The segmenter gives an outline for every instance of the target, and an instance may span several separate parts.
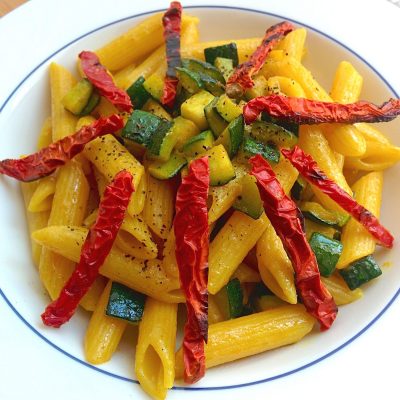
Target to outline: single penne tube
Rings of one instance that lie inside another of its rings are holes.
[[[293,97],[304,98],[306,97],[305,93],[303,89],[299,83],[293,79],[283,76],[275,76],[268,78],[267,83],[268,90],[271,94],[282,93],[287,96]]]
[[[284,54],[297,60],[301,61],[305,51],[304,47],[306,39],[307,33],[306,28],[298,28],[287,34],[280,42],[277,47],[278,50],[283,50]]]
[[[172,302],[184,302],[184,298],[180,288],[180,284],[178,279],[173,279],[167,276],[162,268],[161,260],[140,260],[126,254],[114,246],[100,269],[100,274],[108,278],[161,301]],[[78,262],[80,257],[81,248],[88,232],[86,228],[81,227],[63,226],[49,226],[33,233],[32,237],[36,242],[58,254],[74,262]]]
[[[175,192],[170,182],[157,180],[147,173],[147,188],[146,199],[142,215],[144,220],[151,230],[159,237],[163,239],[166,239],[171,229],[174,213]]]
[[[179,278],[179,271],[176,258],[175,249],[176,243],[176,239],[175,235],[174,228],[172,228],[169,233],[166,239],[163,255],[163,268],[168,276],[175,278]]]
[[[140,181],[144,172],[144,168],[128,150],[122,145],[118,141],[113,135],[106,135],[92,141],[86,145],[83,153],[88,160],[94,164],[101,174],[106,178],[107,182],[111,182],[115,175],[122,170],[127,170],[132,174],[135,191],[132,196],[128,209],[128,213],[131,215],[136,215],[141,212],[140,208],[135,208],[138,204],[134,198],[141,195],[138,189],[140,185]]]
[[[324,285],[332,295],[336,304],[339,306],[351,303],[359,299],[363,296],[363,291],[359,288],[354,290],[350,290],[346,283],[339,273],[335,272],[334,274],[329,277],[320,277]]]
[[[254,246],[266,228],[267,220],[265,214],[256,220],[239,211],[235,211],[225,224],[211,243],[209,250],[209,270],[208,289],[211,294],[216,294],[228,281],[245,257]]]
[[[107,316],[105,312],[109,299],[112,282],[109,281],[102,293],[94,311],[90,319],[86,332],[84,340],[84,345],[85,359],[92,364],[100,364],[109,361],[116,350],[124,332],[127,326],[128,322],[124,320]]]
[[[266,228],[257,243],[256,251],[258,263],[258,267],[263,283],[277,296],[288,303],[297,304],[297,296],[294,278],[294,273],[292,264],[288,257],[281,240],[278,236],[268,218]]]
[[[101,117],[105,118],[118,113],[118,109],[107,99],[105,97],[101,97],[99,103],[96,107],[94,111],[96,113]]]
[[[362,171],[367,171],[371,172],[376,171],[382,171],[393,166],[396,163],[391,160],[387,161],[380,158],[365,158],[345,157],[344,167],[348,169],[352,169]]]
[[[277,178],[280,183],[286,194],[289,194],[293,186],[296,181],[299,174],[296,168],[284,157],[280,157],[280,159],[278,163],[272,167],[275,173]]]
[[[344,268],[354,261],[371,254],[375,251],[376,241],[362,225],[357,221],[351,218],[344,227],[341,236],[341,241],[343,245],[343,250],[336,267],[339,269]],[[379,219],[382,198],[383,176],[383,172],[371,172],[358,180],[353,186],[354,196],[358,203],[362,205]]]
[[[124,68],[113,74],[113,78],[114,82],[118,87],[122,89],[126,89],[130,86],[129,84],[130,82],[129,77],[134,71],[137,67],[142,61],[138,62],[140,63],[136,63],[130,64]]]
[[[280,347],[298,342],[300,340],[311,331],[314,325],[315,321],[306,311],[303,305],[288,305],[242,317],[225,321],[210,325],[208,333],[208,342],[205,346],[206,367],[209,368]],[[176,354],[176,377],[180,379],[183,375],[183,354],[181,348]]]
[[[48,117],[44,122],[39,135],[37,143],[37,147],[39,150],[50,145],[53,141],[52,136],[52,121],[51,117]]]
[[[398,162],[400,159],[400,148],[392,145],[384,144],[379,142],[367,141],[367,146],[365,154],[362,158],[381,160],[386,162],[391,161],[394,163]]]
[[[385,144],[390,145],[391,143],[384,133],[383,133],[375,127],[369,124],[365,123],[357,123],[353,125],[357,127],[357,128],[363,135],[366,140],[367,141],[374,142],[378,142],[382,144]]]
[[[62,104],[62,99],[76,83],[76,80],[70,72],[62,66],[55,63],[50,63],[50,76],[51,98],[51,110],[52,132],[52,141],[56,141],[74,133],[78,119],[78,118],[64,108]]]
[[[28,207],[28,212],[38,212],[50,210],[52,205],[52,200],[55,192],[56,182],[56,178],[54,175],[50,175],[39,180],[36,188],[30,200]]]
[[[338,102],[343,104],[352,103],[358,100],[360,96],[363,83],[363,79],[362,77],[350,62],[342,61],[337,68],[335,74],[331,90],[330,95],[335,102]]]
[[[175,347],[177,324],[177,304],[165,303],[148,297],[146,302],[142,320],[139,324],[139,332],[135,358],[135,374],[142,388],[155,399],[164,400],[168,389],[172,387],[175,379]]]

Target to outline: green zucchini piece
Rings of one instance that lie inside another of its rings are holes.
[[[210,186],[221,186],[225,184],[236,177],[235,170],[229,157],[224,147],[221,143],[220,145],[215,146],[203,154],[208,156],[209,160],[210,176]]]
[[[148,168],[150,175],[157,179],[162,180],[170,179],[179,173],[182,168],[188,164],[186,158],[176,153],[172,154],[168,161],[164,162],[156,161],[150,164]]]
[[[246,174],[241,178],[240,183],[242,188],[241,193],[238,197],[233,205],[233,208],[242,212],[248,215],[254,219],[258,219],[264,211],[263,205],[256,182],[256,180],[253,176]]]
[[[188,140],[183,147],[183,151],[186,157],[196,157],[201,154],[202,154],[212,148],[214,144],[214,137],[211,131],[207,130],[208,131],[204,131]]]
[[[183,67],[189,70],[207,75],[225,85],[225,80],[223,75],[218,68],[211,64],[197,59],[182,59],[182,67]]]
[[[229,315],[231,319],[236,318],[241,316],[243,309],[243,291],[240,282],[238,278],[234,278],[226,284],[226,289],[228,301],[229,311]]]
[[[171,115],[162,107],[162,105],[152,98],[149,98],[142,108],[143,111],[146,111],[155,115],[162,119],[166,120],[171,121],[172,119]]]
[[[220,57],[217,57],[214,62],[214,66],[219,69],[219,71],[223,74],[225,81],[229,81],[228,80],[230,76],[233,72],[234,68],[232,59]]]
[[[233,158],[237,154],[244,137],[244,122],[243,115],[239,115],[236,119],[232,120],[227,127],[222,133],[219,138],[216,142],[216,144],[223,144],[227,151],[230,157]]]
[[[66,109],[75,115],[79,116],[82,112],[88,103],[92,95],[94,89],[93,86],[89,80],[83,77],[77,84],[73,86],[63,98],[62,103],[65,109]]]
[[[167,161],[169,158],[174,146],[176,142],[173,133],[173,122],[169,121],[163,120],[159,127],[150,138],[149,144],[147,147],[150,154],[149,155],[154,157],[162,161]]]
[[[91,113],[96,107],[99,104],[100,100],[100,95],[95,91],[94,90],[88,102],[79,115],[80,116],[85,116]]]
[[[209,127],[204,113],[204,109],[215,97],[207,91],[203,90],[188,98],[181,106],[181,115],[182,117],[190,120],[195,123],[197,127],[201,130],[205,130]]]
[[[280,153],[278,149],[272,144],[267,145],[257,141],[249,137],[246,137],[243,142],[242,150],[243,152],[243,156],[248,159],[257,154],[261,155],[267,160],[274,163],[278,163],[280,158]]]
[[[218,80],[217,80],[210,76],[204,73],[199,72],[198,75],[199,73],[200,78],[203,83],[206,90],[207,90],[215,96],[219,96],[225,93],[225,86]]]
[[[204,109],[204,113],[209,126],[215,137],[217,137],[224,131],[228,124],[219,114],[216,110],[216,103],[218,102],[218,98],[214,98]]]
[[[219,97],[219,98],[215,106],[217,111],[222,118],[228,122],[232,121],[240,115],[242,114],[242,107],[238,105],[230,98],[225,94],[224,94]]]
[[[145,81],[144,77],[140,76],[127,90],[127,92],[131,100],[132,104],[135,109],[139,109],[143,107],[143,106],[146,102],[151,96],[148,92],[144,87],[143,85]]]
[[[305,179],[300,176],[299,176],[295,182],[291,190],[291,196],[293,200],[299,201],[301,198],[302,193],[306,187],[307,185],[307,181],[305,181]]]
[[[121,135],[124,139],[128,139],[148,147],[150,143],[150,138],[156,133],[159,128],[167,132],[170,127],[171,123],[152,114],[148,112],[140,110],[134,110],[130,116],[125,126],[122,131]]]
[[[334,271],[343,249],[342,243],[336,240],[330,238],[320,233],[314,232],[311,237],[309,243],[316,257],[320,274],[325,277],[329,277]]]
[[[268,143],[273,143],[279,147],[286,147],[290,148],[297,144],[298,138],[294,133],[278,125],[272,123],[268,123],[263,121],[255,121],[251,126],[251,136],[257,140],[267,144]]]
[[[265,122],[274,124],[279,126],[291,132],[298,137],[299,133],[299,124],[294,123],[290,122],[286,122],[282,121],[277,118],[273,117],[268,114],[264,112],[261,115],[261,120]]]
[[[191,121],[180,116],[179,116],[174,119],[174,125],[173,129],[176,134],[176,141],[175,148],[178,150],[182,150],[183,147],[187,140],[199,133],[198,127]]]
[[[153,74],[147,78],[143,84],[144,89],[155,99],[159,101],[162,98],[164,85],[164,80],[157,74]]]
[[[254,86],[251,88],[246,90],[245,93],[245,99],[250,100],[257,97],[263,96],[267,96],[269,92],[268,89],[268,83],[266,78],[262,75],[258,75],[253,78]]]
[[[326,209],[318,203],[314,202],[302,202],[299,207],[305,217],[323,225],[342,227],[346,224],[350,217],[342,213]]]
[[[367,256],[350,264],[348,267],[339,271],[341,275],[350,289],[353,290],[357,288],[382,274],[382,272],[375,260],[372,256]]]
[[[335,228],[331,226],[320,224],[308,219],[304,220],[305,227],[306,237],[308,241],[310,240],[313,233],[316,232],[322,234],[327,237],[338,240],[340,239],[340,235],[339,231]]]
[[[231,59],[235,68],[239,62],[238,52],[237,51],[237,47],[235,43],[231,43],[219,46],[211,47],[204,49],[205,61],[211,64],[214,64],[216,58],[219,57]]]
[[[106,310],[106,315],[126,320],[127,321],[135,323],[139,322],[142,318],[143,314],[146,296],[127,287],[117,282],[113,282],[111,288],[109,300]]]
[[[182,86],[188,93],[193,94],[198,92],[204,88],[204,84],[201,78],[199,73],[190,70],[186,68],[177,67],[176,69],[178,78]]]

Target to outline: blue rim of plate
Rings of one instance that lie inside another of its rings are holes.
[[[400,294],[400,287],[395,294],[381,311],[361,330],[345,342],[328,353],[312,361],[292,370],[260,380],[233,385],[209,387],[174,386],[171,390],[207,391],[232,389],[255,385],[279,379],[303,370],[316,364],[324,360],[348,345],[356,339],[372,326],[387,310],[393,303]],[[280,15],[251,8],[212,5],[202,5],[198,6],[188,6],[183,8],[187,9],[210,8],[227,9],[250,12],[266,15],[273,17],[287,20],[311,30],[327,38],[348,51],[369,67],[385,84],[392,93],[398,98],[400,97],[389,83],[372,65],[350,48],[336,39],[317,29],[293,19],[284,17]],[[97,367],[78,358],[67,352],[52,342],[36,329],[19,313],[0,288],[0,294],[6,303],[23,323],[39,337],[51,346],[73,360],[100,373],[125,381],[138,384],[140,383],[136,380],[112,373]],[[7,98],[0,108],[0,113],[3,110],[13,96],[26,81],[33,74],[42,66],[54,56],[74,43],[93,33],[113,25],[135,18],[158,12],[166,11],[163,9],[159,9],[122,18],[94,29],[86,33],[71,41],[54,52],[33,69],[16,87]]]

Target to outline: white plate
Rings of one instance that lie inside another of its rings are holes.
[[[303,398],[330,397],[357,395],[368,399],[373,394],[387,393],[386,398],[395,398],[396,378],[395,365],[399,357],[398,333],[400,329],[399,312],[400,253],[397,244],[392,251],[378,251],[378,261],[393,261],[393,266],[384,269],[384,276],[367,287],[362,300],[341,309],[338,319],[330,331],[309,336],[301,343],[208,371],[206,377],[189,391],[178,389],[170,392],[169,399],[240,399],[247,395],[257,399],[274,396]],[[57,399],[109,398],[130,399],[147,398],[133,380],[133,348],[127,339],[111,362],[96,368],[90,367],[83,361],[82,340],[88,316],[82,312],[61,330],[45,329],[38,318],[47,300],[31,262],[22,203],[17,183],[0,177],[0,225],[1,229],[0,254],[0,367],[0,399],[9,400],[26,398]],[[32,152],[41,123],[50,112],[47,66],[53,59],[72,69],[76,55],[81,49],[94,49],[141,18],[133,16],[167,7],[167,2],[153,0],[140,5],[128,0],[115,2],[98,0],[58,2],[47,0],[34,0],[0,21],[0,49],[3,56],[0,77],[0,158],[13,157]],[[203,40],[260,36],[271,23],[287,18],[309,26],[307,64],[321,83],[328,89],[336,66],[343,59],[351,60],[365,78],[362,98],[379,103],[400,91],[400,58],[398,52],[398,22],[400,18],[400,10],[384,1],[334,1],[329,8],[311,0],[299,2],[293,0],[265,5],[221,0],[218,5],[238,8],[193,7],[188,12],[201,17],[201,35]],[[400,167],[386,172],[382,220],[398,240],[400,236],[400,210],[398,206]],[[400,120],[381,127],[399,145]],[[184,1],[185,6],[205,5],[203,1]],[[257,11],[245,11],[246,7]]]

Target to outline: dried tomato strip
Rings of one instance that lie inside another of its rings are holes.
[[[244,107],[243,113],[246,124],[250,124],[255,121],[261,112],[266,112],[271,116],[281,120],[301,124],[338,123],[347,123],[351,124],[359,122],[388,122],[400,115],[400,99],[390,99],[379,107],[367,101],[361,101],[349,104],[342,104],[282,96],[283,95],[273,95],[264,97],[258,97],[251,100]]]
[[[35,153],[20,159],[7,159],[0,161],[0,173],[14,178],[21,181],[27,182],[35,180],[51,174],[54,170],[63,165],[83,150],[85,145],[92,140],[105,134],[114,133],[124,126],[122,118],[115,114],[107,118],[100,118],[91,125],[83,127],[74,134],[55,142]]]
[[[361,205],[356,202],[351,196],[333,181],[327,177],[325,173],[319,168],[316,162],[311,156],[306,154],[296,145],[292,150],[286,149],[281,150],[282,154],[287,158],[306,180],[317,187],[334,201],[367,229],[370,234],[383,246],[389,248],[393,246],[394,239],[390,232],[380,224],[378,219],[369,211]]]
[[[126,92],[116,86],[111,76],[103,65],[101,65],[99,58],[94,52],[86,51],[82,51],[79,55],[81,62],[81,66],[84,73],[87,78],[97,90],[99,94],[107,99],[120,110],[130,112],[133,107],[130,98]]]
[[[240,97],[245,89],[253,87],[254,83],[252,77],[261,69],[265,62],[267,55],[271,50],[287,33],[291,32],[294,28],[292,24],[286,21],[284,21],[268,28],[261,43],[251,56],[249,60],[239,65],[229,79],[227,83],[227,94],[231,97]]]
[[[176,197],[176,215],[174,221],[174,229],[176,237],[176,257],[180,276],[181,286],[185,294],[188,317],[184,330],[183,348],[184,364],[184,378],[186,383],[194,383],[205,375],[205,363],[204,344],[208,338],[208,293],[207,289],[208,275],[209,234],[207,202],[209,187],[209,171],[208,158],[204,157],[191,162],[188,175],[183,178]]]
[[[123,170],[116,175],[114,179],[106,188],[99,206],[98,216],[95,223],[90,229],[81,251],[80,260],[71,276],[61,291],[59,297],[47,306],[41,317],[44,324],[53,327],[58,328],[72,317],[82,298],[88,291],[98,275],[100,268],[111,250],[113,243],[123,221],[130,198],[134,190],[132,180],[132,175],[127,171]]]
[[[163,17],[164,36],[166,47],[167,71],[164,83],[163,94],[161,100],[162,104],[172,107],[175,100],[177,88],[179,81],[177,77],[175,68],[181,66],[180,43],[181,23],[182,7],[179,2],[171,2],[169,9],[165,13]]]
[[[320,321],[321,330],[329,329],[337,315],[337,307],[331,295],[321,282],[318,266],[315,256],[306,238],[303,225],[303,217],[296,205],[285,193],[268,162],[260,155],[256,155],[249,160],[252,166],[251,174],[256,178],[261,197],[263,201],[265,212],[276,232],[280,238],[287,253],[292,262],[296,276],[296,286],[300,296],[308,312]]]

